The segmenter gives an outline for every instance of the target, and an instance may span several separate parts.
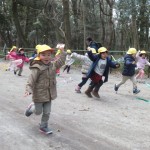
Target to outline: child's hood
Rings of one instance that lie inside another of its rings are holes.
[[[49,65],[45,65],[40,61],[39,60],[37,61],[35,60],[31,62],[30,63],[29,67],[30,69],[37,68],[40,70],[44,70],[48,69],[51,64]]]

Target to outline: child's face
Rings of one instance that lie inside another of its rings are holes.
[[[108,52],[103,52],[100,54],[102,59],[106,59],[108,55]]]
[[[136,55],[137,54],[132,54],[132,58],[133,56],[135,59]]]
[[[145,59],[146,55],[145,57],[145,53],[144,55],[143,53],[141,57],[144,59]]]
[[[24,54],[24,51],[22,50],[19,52],[22,54]]]
[[[49,64],[49,63],[51,60],[51,53],[48,49],[48,51],[41,52],[39,55],[41,61],[45,64]]]

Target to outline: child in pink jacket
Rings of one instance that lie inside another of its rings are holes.
[[[19,48],[18,52],[15,59],[17,60],[21,59],[23,61],[18,65],[17,66],[14,71],[15,76],[16,75],[18,71],[18,76],[21,76],[21,74],[23,70],[24,62],[29,62],[29,58],[25,56],[24,51],[24,49],[23,48]]]
[[[10,50],[6,56],[6,59],[10,60],[10,62],[8,68],[7,67],[6,71],[10,71],[11,70],[12,62],[13,61],[17,58],[16,57],[17,53],[16,55],[17,47],[16,46],[12,46],[11,50]]]
[[[136,53],[137,65],[138,72],[136,76],[137,81],[138,79],[142,80],[144,77],[145,72],[144,71],[146,65],[150,66],[150,64],[146,57],[146,51],[142,50],[143,51],[138,51],[137,55]],[[143,81],[139,81],[141,82]]]

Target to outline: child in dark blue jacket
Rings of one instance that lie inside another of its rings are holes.
[[[135,61],[137,50],[134,48],[129,48],[129,51],[128,49],[127,53],[124,58],[124,65],[122,75],[122,81],[120,83],[116,84],[115,85],[114,90],[117,92],[120,86],[123,84],[129,79],[132,81],[133,85],[133,93],[136,94],[140,92],[139,88],[138,90],[137,88],[137,84],[135,76],[136,60]]]
[[[93,62],[93,63],[88,73],[87,77],[91,79],[91,82],[88,88],[85,92],[85,93],[88,97],[92,97],[91,93],[92,91],[92,93],[95,97],[100,98],[99,94],[98,93],[100,88],[103,84],[103,78],[102,80],[103,75],[105,77],[104,82],[107,82],[108,81],[109,67],[116,68],[118,68],[120,65],[113,62],[111,60],[108,56],[108,50],[104,47],[102,47],[98,49],[98,53],[100,54],[95,55],[94,56],[90,50],[88,53],[89,57]]]

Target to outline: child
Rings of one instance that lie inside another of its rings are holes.
[[[120,83],[116,84],[115,85],[114,90],[117,92],[120,86],[123,84],[129,79],[132,81],[133,85],[133,93],[136,94],[140,92],[140,91],[141,90],[137,89],[137,85],[135,77],[135,73],[136,63],[135,59],[137,51],[135,48],[129,48],[129,51],[128,49],[127,53],[124,58],[124,65],[122,75],[122,81]]]
[[[8,71],[13,67],[11,67],[12,65],[12,60],[13,62],[16,58],[17,53],[16,55],[17,47],[16,46],[12,46],[11,50],[8,52],[8,55],[6,55],[6,59],[9,59],[10,60],[9,67],[5,70]]]
[[[18,76],[21,76],[23,70],[24,62],[29,62],[30,61],[28,57],[26,57],[24,53],[24,49],[23,48],[19,48],[18,52],[16,56],[16,60],[17,60],[21,59],[22,61],[22,63],[18,65],[17,66],[14,71],[15,76],[16,75],[18,71]]]
[[[82,61],[82,67],[81,71],[83,76],[82,75],[82,80],[77,86],[75,89],[75,90],[77,93],[81,93],[81,89],[83,85],[87,82],[88,78],[87,79],[87,74],[92,64],[92,62],[89,58],[87,52],[85,55],[81,55],[76,53],[72,53],[71,56],[72,57]],[[96,50],[94,48],[90,48],[90,49],[94,55],[95,53],[96,55]]]
[[[141,79],[141,82],[144,77],[144,73],[145,75],[144,71],[145,65],[146,65],[150,66],[150,64],[146,58],[146,53],[143,49],[142,51],[138,51],[136,55],[137,62],[137,66],[138,72],[136,76],[136,79]]]
[[[66,54],[65,52],[62,52],[60,58],[56,61],[51,62],[51,52],[52,48],[47,45],[42,45],[38,48],[37,53],[37,57],[32,61],[30,65],[31,73],[28,80],[26,88],[25,96],[32,94],[32,99],[34,103],[31,103],[26,110],[25,114],[27,117],[34,113],[39,116],[42,112],[42,116],[40,126],[40,131],[46,134],[51,134],[52,132],[53,131],[48,128],[48,121],[50,116],[51,106],[51,100],[52,100],[56,99],[57,95],[56,86],[56,69],[60,68],[64,63],[65,62]]]
[[[100,54],[95,55],[94,56],[90,50],[88,53],[89,57],[93,62],[91,69],[90,69],[88,74],[87,77],[91,79],[91,82],[88,88],[85,92],[86,95],[91,98],[92,97],[91,93],[92,91],[92,93],[95,97],[100,98],[100,97],[98,93],[100,88],[103,84],[103,78],[102,80],[103,75],[105,77],[104,82],[107,82],[108,81],[109,67],[116,68],[118,68],[120,65],[113,62],[111,60],[108,56],[108,50],[104,47],[102,47],[98,49],[98,53]]]
[[[71,58],[71,50],[69,48],[67,51],[66,61],[65,62],[65,66],[63,72],[67,69],[67,73],[69,73],[71,65],[72,65],[74,61],[75,60]]]

